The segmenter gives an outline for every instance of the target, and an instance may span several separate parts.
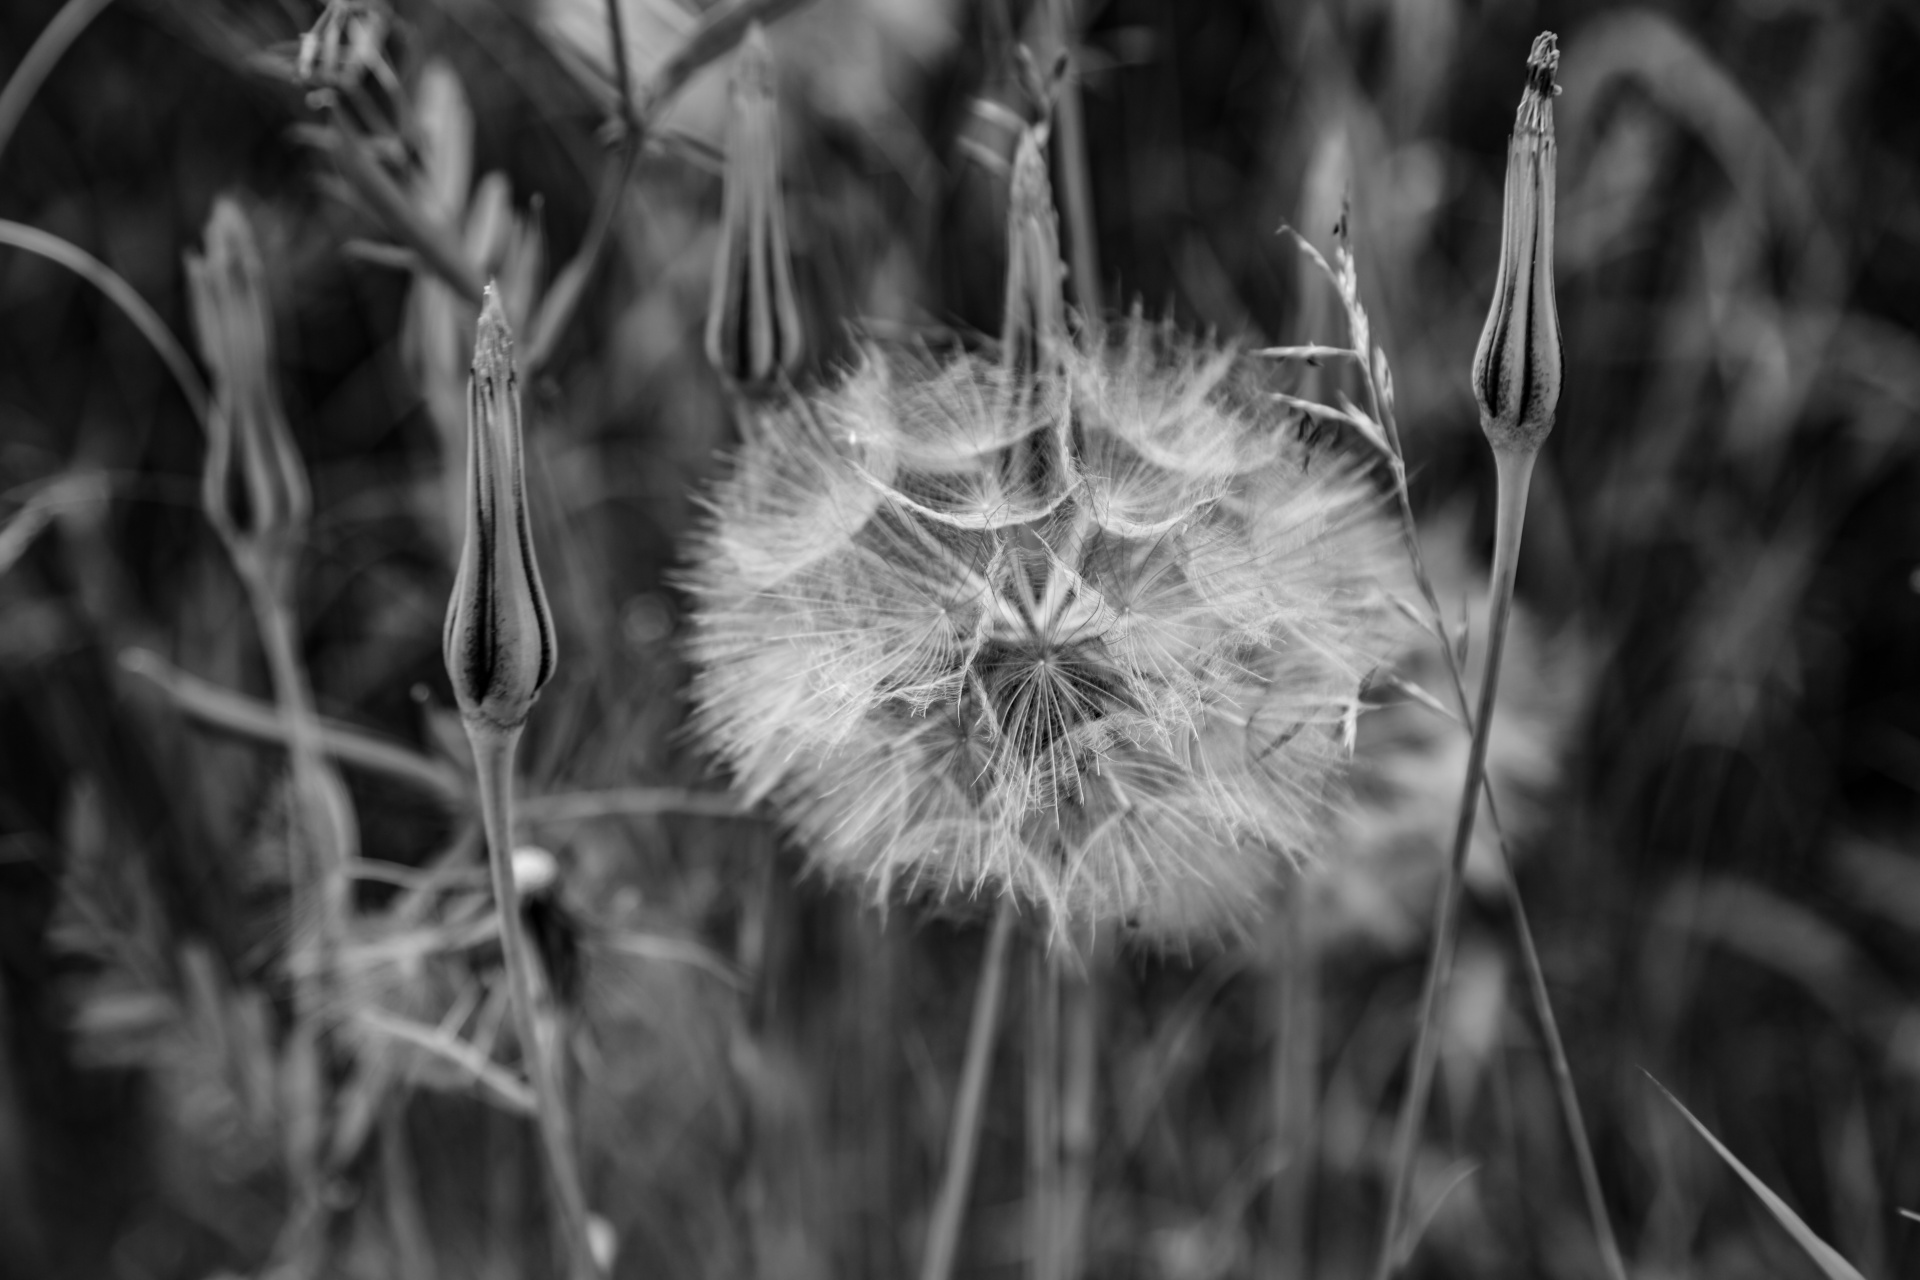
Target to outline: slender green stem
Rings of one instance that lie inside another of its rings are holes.
[[[1291,1277],[1311,1275],[1309,1250],[1312,1226],[1311,1206],[1318,1141],[1318,1055],[1322,1037],[1319,999],[1320,949],[1313,923],[1319,907],[1309,897],[1309,884],[1297,881],[1286,897],[1280,922],[1277,1026],[1273,1054],[1273,1135],[1282,1163],[1273,1176],[1269,1191],[1269,1220],[1274,1274]]]
[[[1058,1280],[1076,1280],[1084,1272],[1086,1221],[1091,1202],[1094,1155],[1099,1021],[1096,953],[1088,957],[1088,970],[1061,975],[1061,1019],[1063,1046],[1059,1140],[1060,1149]]]
[[[1055,119],[1059,134],[1059,156],[1063,178],[1063,204],[1069,231],[1068,249],[1073,293],[1084,316],[1097,319],[1103,311],[1092,207],[1091,184],[1086,152],[1084,117],[1078,68],[1079,24],[1074,0],[1050,0],[1051,18],[1060,46],[1069,56],[1067,81],[1060,90]]]
[[[1585,1121],[1530,926],[1510,863],[1503,858],[1502,880],[1514,918],[1530,990],[1548,1051],[1553,1078],[1574,1154],[1597,1243],[1610,1280],[1628,1280],[1626,1267],[1612,1228],[1595,1161],[1586,1132]]]
[[[623,0],[605,0],[604,6],[607,18],[608,31],[613,57],[616,84],[620,99],[617,112],[624,130],[631,134],[638,132],[638,122],[633,105],[633,93],[622,10]]]
[[[4,153],[34,96],[65,52],[112,0],[69,0],[42,31],[0,94],[0,155]]]
[[[569,1257],[569,1275],[576,1280],[601,1280],[604,1274],[592,1248],[587,1204],[572,1132],[571,1115],[561,1082],[559,1020],[527,937],[512,872],[512,805],[513,765],[520,729],[505,730],[468,718],[466,728],[475,759],[483,821],[515,1024],[535,1098],[537,1123],[559,1223]]]
[[[997,1037],[1015,909],[1010,898],[1001,899],[987,943],[972,1012],[961,1079],[952,1114],[944,1170],[926,1242],[919,1280],[947,1280],[951,1276],[973,1171],[994,1044]]]
[[[1057,960],[1043,941],[1036,938],[1029,955],[1026,1098],[1028,1273],[1032,1280],[1059,1280],[1060,1143],[1059,1133],[1061,979]]]
[[[636,107],[629,80],[622,22],[615,0],[609,0],[608,14],[614,49],[617,104],[613,105],[622,122],[622,139],[598,194],[589,229],[573,259],[556,274],[532,326],[523,359],[523,373],[530,380],[547,367],[610,242],[624,190],[629,183],[642,146],[657,125],[667,105],[693,74],[734,46],[754,21],[769,22],[804,0],[744,0],[710,9],[701,24],[657,70],[643,93],[645,101]]]
[[[37,228],[6,220],[0,220],[0,244],[26,251],[58,263],[91,284],[119,308],[149,342],[169,370],[203,428],[207,421],[209,394],[195,366],[166,324],[126,280],[87,252],[61,238]]]
[[[1413,1067],[1398,1124],[1388,1208],[1375,1275],[1376,1280],[1387,1280],[1400,1263],[1400,1229],[1405,1216],[1419,1129],[1426,1110],[1437,1051],[1438,1020],[1451,975],[1466,863],[1484,779],[1485,763],[1523,529],[1527,494],[1536,454],[1495,451],[1498,474],[1495,546],[1491,579],[1486,662],[1451,856],[1439,904],[1426,976]]]
[[[1592,1228],[1610,1280],[1627,1280],[1626,1268],[1612,1227],[1572,1073],[1498,811],[1490,779],[1483,779],[1483,795],[1501,864],[1503,889],[1513,918],[1534,1011],[1546,1045],[1561,1111],[1582,1183]],[[1365,380],[1376,416],[1383,421],[1394,453],[1395,488],[1403,539],[1449,673],[1458,711],[1470,734],[1478,722],[1472,715],[1459,659],[1446,631],[1441,606],[1421,554],[1395,418],[1390,409],[1381,416],[1381,403],[1370,376]]]
[[[307,1087],[296,1091],[306,1110],[293,1124],[301,1139],[291,1144],[290,1160],[294,1202],[288,1244],[300,1272],[317,1276],[326,1270],[325,1146],[332,1105],[325,1019],[334,1002],[336,963],[345,923],[346,869],[352,855],[352,833],[341,826],[352,819],[335,811],[305,667],[298,652],[291,611],[272,582],[266,562],[237,546],[232,555],[253,609],[289,751],[296,836],[289,843],[289,894],[294,925],[290,961],[300,1054],[308,1060]]]
[[[119,655],[122,668],[153,683],[186,715],[240,735],[288,747],[293,735],[272,707],[177,668],[150,650],[128,648]],[[403,745],[340,721],[315,717],[320,750],[345,765],[379,774],[421,791],[451,806],[465,801],[468,786],[458,772]]]

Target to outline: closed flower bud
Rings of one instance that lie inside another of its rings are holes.
[[[1472,380],[1484,431],[1497,451],[1530,452],[1537,450],[1551,430],[1562,383],[1562,345],[1554,293],[1553,248],[1556,149],[1552,103],[1559,57],[1556,36],[1548,31],[1536,38],[1528,62],[1528,80],[1509,145],[1502,238],[1495,297],[1474,358]]]
[[[512,340],[498,292],[490,287],[479,321],[468,395],[466,534],[444,631],[444,656],[459,708],[469,723],[507,732],[522,726],[538,694],[553,673],[556,657],[554,631],[536,562],[525,495],[521,412],[511,349]]]
[[[202,483],[202,508],[244,571],[263,573],[277,590],[291,569],[292,549],[303,536],[311,504],[306,473],[280,404],[273,368],[272,320],[261,257],[246,216],[236,202],[223,196],[215,204],[206,228],[204,255],[187,254],[186,263],[192,313],[202,355],[212,374],[213,395],[208,418],[209,438]]]
[[[720,241],[714,264],[705,346],[708,359],[723,376],[745,387],[764,386],[795,367],[803,352],[803,333],[795,295],[780,186],[777,105],[773,64],[763,31],[756,22],[740,42],[732,85]]]

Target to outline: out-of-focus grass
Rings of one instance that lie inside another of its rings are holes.
[[[1898,4],[1481,7],[1407,2],[1169,5],[1083,5],[1088,162],[1106,296],[1269,342],[1339,338],[1336,305],[1273,229],[1284,220],[1322,243],[1349,192],[1364,291],[1393,370],[1416,496],[1450,609],[1473,594],[1492,496],[1465,377],[1497,252],[1500,168],[1519,58],[1541,26],[1562,35],[1560,292],[1569,368],[1559,427],[1542,457],[1520,585],[1533,639],[1511,653],[1494,769],[1623,1246],[1641,1275],[1800,1275],[1792,1243],[1639,1073],[1644,1066],[1866,1276],[1919,1267],[1920,1132],[1920,596],[1920,303],[1920,25]],[[244,599],[194,503],[202,440],[166,369],[113,307],[54,265],[0,252],[0,522],[46,520],[0,574],[0,1198],[0,1275],[196,1277],[260,1264],[285,1192],[259,1145],[275,1120],[261,1059],[285,1010],[272,817],[285,802],[274,752],[190,722],[118,659],[136,645],[229,690],[267,694]],[[977,921],[878,913],[797,873],[799,856],[757,819],[665,810],[543,827],[582,933],[579,1048],[592,1200],[621,1232],[624,1269],[678,1276],[897,1276],[917,1264],[985,933]],[[447,588],[438,435],[400,349],[407,275],[342,252],[381,229],[338,198],[327,162],[289,136],[306,106],[247,60],[312,20],[310,7],[145,3],[110,8],[53,72],[0,163],[0,216],[61,235],[111,266],[186,335],[181,259],[220,190],[246,192],[269,259],[287,405],[317,496],[296,604],[320,709],[461,768],[437,646]],[[1120,957],[1097,976],[1098,1091],[1088,1276],[1354,1275],[1368,1263],[1461,742],[1435,718],[1398,706],[1367,725],[1353,842],[1244,949],[1177,959]],[[528,400],[532,500],[564,657],[522,750],[529,793],[719,784],[682,739],[675,552],[732,428],[700,352],[725,64],[696,79],[641,162],[605,268]],[[978,94],[1003,97],[1020,4],[818,0],[776,25],[791,226],[817,374],[845,352],[847,319],[994,327],[1001,179],[979,160]],[[1475,886],[1416,1197],[1417,1275],[1586,1276],[1599,1273],[1496,884]],[[534,1147],[440,1057],[425,1086],[386,1104],[342,1224],[344,1265],[377,1276],[423,1241],[444,1275],[519,1274],[546,1261]],[[402,79],[444,57],[473,103],[476,174],[500,170],[563,263],[584,235],[601,171],[600,108],[537,37],[539,5],[415,1],[400,8]],[[960,1274],[1011,1274],[1022,1250],[1018,1016],[1001,1040]],[[361,1000],[422,1022],[488,999],[486,954],[429,955],[386,913],[357,941]],[[400,780],[350,771],[366,857],[478,867],[472,824]],[[11,69],[57,7],[34,0],[0,14],[0,68]],[[439,941],[479,910],[473,885],[437,896],[416,923]],[[630,10],[637,42],[685,30],[651,0]],[[697,957],[744,958],[760,976],[744,990]],[[362,906],[387,913],[405,890],[365,885]]]

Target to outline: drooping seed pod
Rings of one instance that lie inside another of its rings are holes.
[[[244,573],[259,573],[273,592],[283,590],[291,573],[294,550],[304,536],[311,500],[306,471],[283,412],[275,378],[271,313],[262,258],[246,215],[235,200],[224,196],[216,200],[206,228],[204,253],[185,256],[191,311],[203,358],[212,374],[213,395],[208,418],[209,439],[202,476],[202,507]]]
[[[1064,496],[1072,475],[1067,455],[1073,419],[1070,406],[1051,390],[1060,386],[1068,337],[1058,222],[1046,160],[1047,125],[1025,126],[1017,142],[1008,186],[1007,261],[1002,328],[999,396],[1008,430],[1016,437],[999,462],[1010,510],[1025,509],[1035,515],[1053,508]]]
[[[390,20],[383,6],[363,0],[328,0],[317,20],[299,41],[294,70],[298,82],[317,89],[354,89],[369,72],[389,91],[396,87],[392,71],[385,58],[384,46]]]
[[[742,39],[736,56],[727,133],[722,217],[713,272],[705,342],[706,357],[719,373],[742,387],[761,388],[795,368],[803,352],[804,336],[795,294],[780,181],[778,123],[774,65],[763,29],[755,22]]]
[[[1473,362],[1472,381],[1484,431],[1496,451],[1536,452],[1551,430],[1562,384],[1562,343],[1555,301],[1553,267],[1556,149],[1553,110],[1559,54],[1555,35],[1547,31],[1535,39],[1528,62],[1528,78],[1509,144],[1501,248],[1494,299]]]
[[[497,290],[489,287],[479,321],[468,395],[466,534],[444,631],[444,656],[458,705],[468,724],[506,732],[522,725],[556,665],[555,633],[535,558],[526,499],[521,410],[512,353],[512,338]]]

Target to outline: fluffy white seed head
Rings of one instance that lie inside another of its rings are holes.
[[[985,357],[870,348],[857,369],[750,443],[717,493],[693,566],[696,725],[752,798],[771,801],[823,869],[869,880],[877,895],[1013,893],[1040,906],[1058,936],[1116,923],[1172,946],[1221,933],[1247,917],[1291,861],[1321,852],[1362,686],[1401,630],[1382,588],[1396,561],[1374,488],[1352,469],[1294,436],[1232,352],[1190,342],[1136,318],[1114,333],[1063,344],[1058,375],[1035,383]],[[1060,441],[1038,467],[1034,439]]]

